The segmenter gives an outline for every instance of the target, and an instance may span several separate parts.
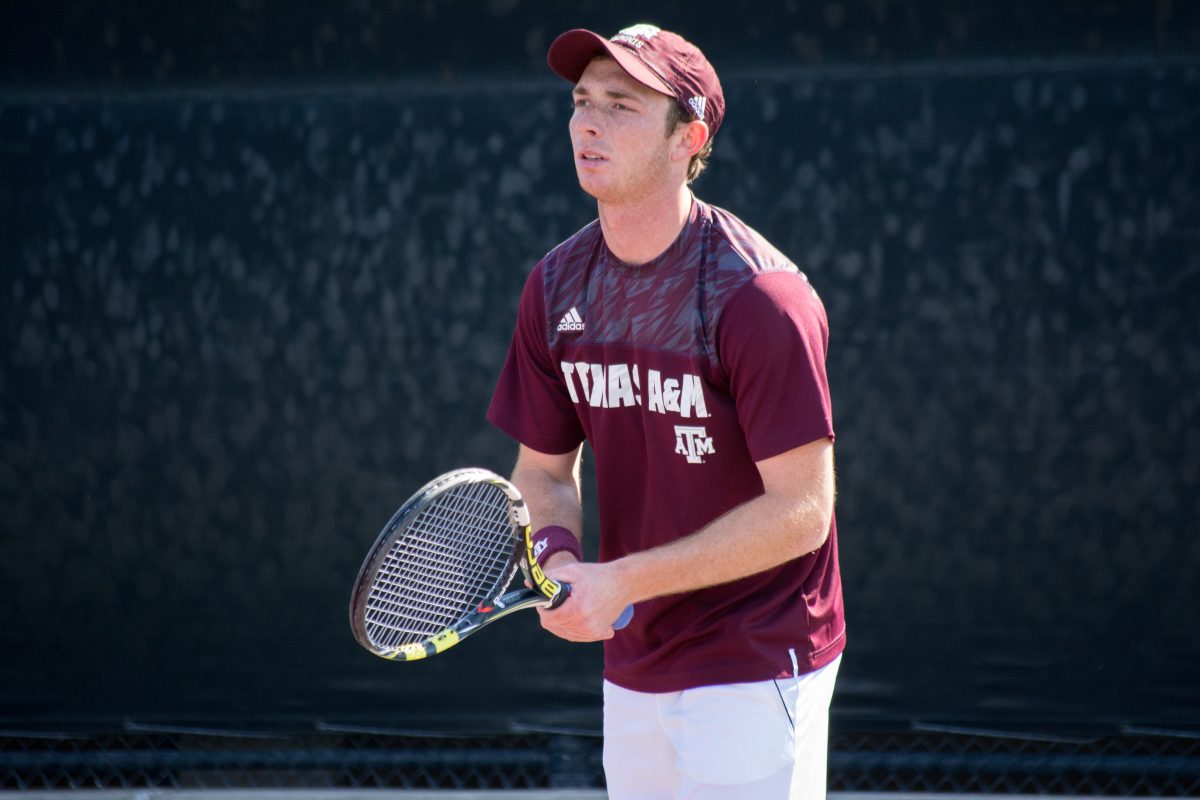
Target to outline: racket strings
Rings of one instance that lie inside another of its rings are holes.
[[[408,563],[429,571],[434,583],[443,588],[449,583],[474,587],[497,577],[496,565],[506,566],[513,547],[513,530],[509,521],[507,500],[501,491],[486,484],[474,486],[442,507],[428,509],[414,522],[413,533],[403,554],[408,556]],[[401,555],[395,547],[390,555]]]
[[[511,574],[514,534],[507,494],[491,483],[474,483],[455,487],[438,496],[409,522],[385,555],[366,602],[366,631],[376,646],[391,648],[422,642],[448,628],[485,600],[504,590],[502,584]]]
[[[407,533],[389,551],[378,577],[381,587],[400,598],[409,586],[426,602],[440,603],[450,610],[461,605],[463,594],[471,594],[483,584],[493,584],[500,568],[505,567],[511,548],[511,529],[505,515],[480,502],[480,487],[473,487],[473,493],[446,499],[425,510],[410,524]]]
[[[367,622],[377,624],[375,635],[384,645],[401,644],[422,640],[448,627],[477,605],[486,589],[500,579],[504,564],[499,562],[490,570],[482,570],[477,567],[461,574],[432,569],[433,562],[410,553],[398,552],[389,557],[368,601]]]

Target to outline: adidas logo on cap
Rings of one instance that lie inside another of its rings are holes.
[[[582,332],[585,328],[585,324],[576,308],[572,307],[561,319],[557,327],[557,332]]]

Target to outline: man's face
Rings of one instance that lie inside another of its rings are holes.
[[[632,78],[611,58],[600,57],[593,60],[585,70],[573,91],[574,112],[569,125],[578,179],[583,190],[602,202],[615,204],[634,201],[663,190],[671,185],[671,151],[674,138],[666,135],[667,113],[672,99],[643,85]]]

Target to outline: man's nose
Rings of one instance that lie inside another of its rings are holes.
[[[577,108],[574,113],[571,120],[571,127],[581,134],[587,134],[591,136],[597,136],[601,135],[601,128],[598,116],[595,112],[590,109],[584,108]]]

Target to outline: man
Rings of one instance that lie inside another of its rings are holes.
[[[520,443],[513,479],[525,496],[535,525],[535,553],[549,576],[572,585],[571,597],[555,611],[540,611],[544,628],[570,641],[605,640],[604,765],[611,798],[803,798],[824,797],[828,707],[845,637],[834,518],[833,427],[825,369],[827,322],[822,304],[804,277],[782,254],[732,214],[697,200],[690,190],[722,121],[725,104],[718,77],[701,52],[677,34],[639,24],[607,40],[591,31],[569,30],[552,43],[547,62],[574,87],[570,133],[579,185],[597,201],[599,218],[543,257],[527,280],[510,349],[488,417]],[[601,528],[598,563],[581,563],[582,516],[579,465],[585,438],[595,454]],[[612,625],[628,603],[636,605],[632,623],[615,633]]]

